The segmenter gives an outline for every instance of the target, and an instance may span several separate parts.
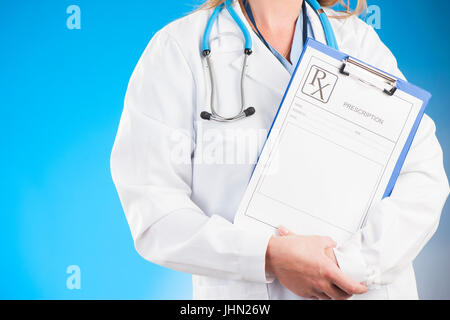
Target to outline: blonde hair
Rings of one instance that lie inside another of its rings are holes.
[[[321,6],[326,7],[331,7],[337,4],[341,4],[345,9],[344,11],[339,11],[344,13],[343,15],[331,16],[334,18],[346,18],[352,15],[358,15],[366,9],[367,5],[367,0],[358,0],[355,9],[351,10],[350,7],[350,0],[345,1],[348,3],[343,2],[346,0],[318,0]],[[220,5],[227,0],[207,0],[201,7],[201,9],[209,9],[214,8]]]

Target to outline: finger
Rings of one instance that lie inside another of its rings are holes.
[[[323,242],[322,242],[325,247],[328,248],[334,248],[338,245],[337,244],[334,240],[329,237],[322,237]]]
[[[280,226],[278,229],[278,232],[280,236],[288,236],[290,233],[290,231],[286,228],[284,226]]]
[[[351,278],[347,276],[334,264],[330,264],[329,275],[328,279],[338,287],[345,292],[350,295],[357,294],[362,294],[367,292],[368,288],[364,285],[351,279]]]
[[[316,290],[314,290],[314,294],[318,299],[323,300],[331,300],[330,296],[328,295],[324,292]]]
[[[325,255],[330,259],[332,259],[330,260],[339,267],[338,262],[334,253],[333,248],[325,248]]]
[[[330,283],[325,287],[324,292],[324,293],[330,297],[335,300],[345,300],[351,297],[351,295],[342,290],[338,287],[332,283]]]

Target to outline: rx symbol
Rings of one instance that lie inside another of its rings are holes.
[[[337,81],[337,76],[323,69],[313,65],[310,70],[306,81],[301,91],[306,94],[323,103],[327,103],[333,91],[335,85]]]
[[[318,93],[320,94],[320,99],[323,100],[324,100],[323,90],[329,86],[330,86],[330,83],[324,84],[322,82],[323,79],[324,81],[327,75],[325,72],[319,69],[317,69],[312,80],[310,84],[314,86],[316,86],[319,88],[318,89],[310,94],[313,96]]]

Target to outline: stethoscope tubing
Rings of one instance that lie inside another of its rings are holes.
[[[220,122],[230,122],[234,121],[239,120],[246,117],[248,112],[252,112],[251,108],[246,114],[244,109],[245,103],[245,97],[244,93],[245,91],[244,87],[247,65],[248,67],[247,60],[249,55],[245,54],[244,57],[244,61],[243,66],[241,72],[241,108],[239,112],[235,115],[231,117],[224,117],[219,114],[215,109],[213,100],[214,98],[215,87],[213,73],[214,75],[213,64],[210,59],[209,55],[205,57],[206,59],[209,72],[211,90],[210,101],[211,109],[211,113],[208,120],[214,120]]]
[[[252,107],[245,108],[245,89],[244,87],[246,75],[246,71],[248,67],[248,58],[252,53],[252,39],[249,30],[233,8],[232,5],[233,0],[227,0],[215,8],[208,21],[202,39],[202,55],[206,60],[210,81],[211,92],[210,97],[210,105],[211,113],[204,111],[200,114],[201,118],[208,120],[212,120],[220,122],[231,122],[245,118],[255,113],[255,109]],[[220,13],[225,7],[230,15],[236,23],[243,34],[245,42],[244,47],[244,60],[241,72],[241,107],[238,113],[233,116],[225,117],[219,114],[215,107],[214,100],[215,94],[215,86],[213,64],[210,56],[211,52],[210,41],[210,35],[212,28]],[[328,46],[338,50],[337,42],[330,22],[324,11],[317,0],[306,0],[308,4],[312,7],[320,19]]]
[[[321,6],[318,2],[317,0],[306,0],[311,6],[314,10],[318,16],[321,22],[323,30],[324,30],[325,36],[327,43],[327,45],[337,50],[338,50],[338,45],[330,22],[326,14]]]

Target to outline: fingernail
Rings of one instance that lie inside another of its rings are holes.
[[[278,232],[280,236],[285,236],[289,234],[289,232],[285,227],[281,226],[278,228]]]

